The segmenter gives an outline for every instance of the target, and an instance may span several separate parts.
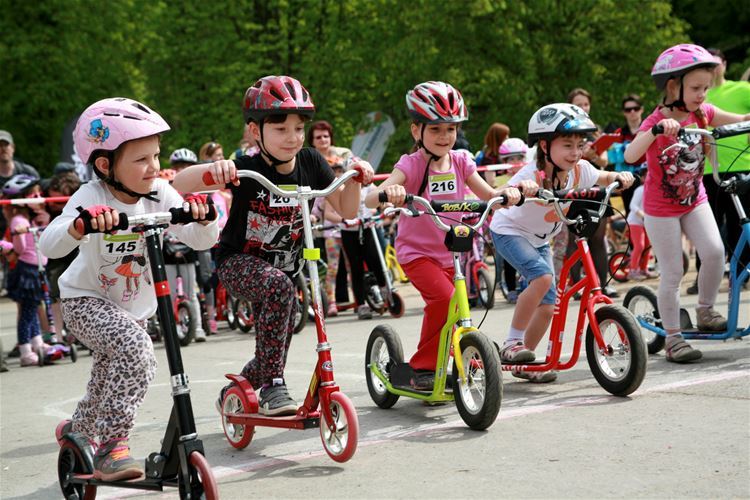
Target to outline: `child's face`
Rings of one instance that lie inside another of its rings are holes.
[[[423,143],[426,148],[435,155],[441,157],[447,155],[454,145],[457,137],[458,125],[453,123],[441,123],[437,124],[428,124],[424,125],[412,124],[411,128],[413,137],[415,141],[420,140],[421,132],[421,128],[424,126]]]
[[[515,175],[525,164],[525,155],[513,155],[511,156],[504,157],[501,159],[501,163],[506,163],[514,166],[511,168],[506,172],[510,175]]]
[[[155,135],[131,141],[125,144],[116,162],[115,169],[116,179],[129,189],[139,193],[147,193],[151,191],[154,180],[158,178],[160,167],[159,159],[160,145],[158,136]]]
[[[266,122],[263,129],[264,133],[263,142],[266,151],[276,158],[285,162],[291,161],[302,148],[304,143],[304,122],[300,115],[291,114],[287,116],[286,121],[279,123]],[[258,126],[254,124],[253,130],[256,140],[260,141],[260,132]]]
[[[714,74],[712,70],[701,68],[690,72],[683,77],[682,85],[683,87],[683,100],[688,111],[696,111],[705,100],[707,91],[712,83]],[[679,98],[679,79],[674,79],[669,81],[668,90],[670,93],[671,100]]]
[[[554,139],[551,144],[550,155],[554,163],[564,170],[570,170],[580,161],[583,155],[583,149],[585,142],[585,138],[581,136],[561,136]]]

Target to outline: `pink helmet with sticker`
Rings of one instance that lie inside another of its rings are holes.
[[[663,91],[668,80],[681,76],[694,69],[701,67],[715,67],[717,63],[714,57],[704,48],[700,46],[692,44],[680,44],[667,49],[659,55],[651,71],[651,75],[658,89]]]
[[[75,147],[79,157],[84,163],[89,163],[93,152],[99,150],[113,151],[125,142],[158,134],[168,131],[170,127],[162,117],[154,111],[137,101],[126,98],[107,98],[90,105],[80,116],[73,134]]]
[[[500,145],[498,153],[500,158],[525,155],[527,154],[528,148],[526,144],[522,139],[518,138],[509,138]]]

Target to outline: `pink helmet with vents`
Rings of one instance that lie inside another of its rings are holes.
[[[154,111],[137,101],[127,98],[107,98],[90,105],[80,116],[73,134],[75,147],[79,157],[84,163],[89,163],[93,152],[99,150],[113,151],[125,142],[158,134],[168,131],[170,127],[162,117]]]
[[[468,120],[468,113],[461,93],[451,85],[443,82],[429,81],[417,85],[406,94],[406,102],[408,111],[414,120],[420,123],[434,124],[439,123],[458,123]]]
[[[522,139],[518,138],[509,138],[500,145],[498,153],[501,159],[506,157],[515,156],[524,156],[527,154],[528,148],[526,144]]]
[[[674,78],[682,76],[692,70],[702,67],[710,68],[714,67],[718,64],[713,56],[704,48],[700,46],[692,44],[681,44],[669,48],[660,54],[652,68],[651,75],[658,89],[663,91],[668,80]]]

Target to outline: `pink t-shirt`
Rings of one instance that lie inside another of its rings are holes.
[[[34,242],[34,236],[30,233],[25,233],[21,234],[16,234],[12,236],[12,241],[14,249],[18,256],[19,260],[28,264],[36,266],[38,262],[36,250]],[[15,232],[18,226],[29,226],[29,220],[22,215],[17,215],[11,218],[9,226],[11,233]],[[41,255],[42,265],[46,265],[47,261],[46,257]]]
[[[399,226],[396,244],[397,259],[402,263],[407,263],[421,257],[427,256],[439,262],[442,267],[451,267],[453,258],[444,244],[445,232],[438,228],[432,220],[426,220],[430,216],[412,217],[402,216],[399,220]],[[445,172],[435,171],[431,166],[426,189],[421,196],[429,200],[464,200],[469,190],[465,182],[476,170],[476,165],[467,152],[459,150],[449,152],[451,168]],[[417,152],[402,156],[394,168],[402,171],[406,178],[404,186],[408,194],[417,194],[422,182],[427,162],[421,153]],[[461,220],[462,213],[451,213],[450,218]]]
[[[665,149],[676,142],[676,138],[658,135],[646,153],[648,174],[644,188],[644,212],[649,215],[660,217],[671,217],[683,215],[699,204],[705,202],[707,198],[702,181],[705,160],[702,140],[696,136],[688,135],[688,141],[692,141],[688,149],[675,148],[664,153]],[[658,108],[641,123],[640,131],[649,131],[651,127],[666,118]],[[708,123],[713,120],[715,109],[711,104],[702,104],[701,108]],[[698,120],[693,112],[679,124],[683,127],[698,126]]]

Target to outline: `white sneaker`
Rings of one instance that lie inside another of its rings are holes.
[[[512,370],[511,373],[514,377],[526,380],[533,383],[547,383],[554,382],[557,378],[557,373],[555,370],[543,371],[526,371]]]
[[[518,342],[510,344],[506,344],[499,350],[501,361],[505,363],[520,363],[533,362],[535,359],[535,353],[527,348],[520,340]]]

